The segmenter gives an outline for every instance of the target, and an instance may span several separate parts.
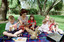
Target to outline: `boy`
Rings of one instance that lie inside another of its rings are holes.
[[[8,19],[9,21],[6,25],[5,30],[7,30],[3,32],[3,36],[4,35],[11,37],[17,37],[18,34],[24,31],[22,30],[17,31],[19,30],[17,30],[18,26],[17,25],[19,22],[17,24],[14,18],[15,17],[11,15],[11,17],[10,15]]]

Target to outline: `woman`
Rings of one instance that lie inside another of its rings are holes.
[[[28,16],[26,16],[26,15],[28,11],[24,9],[21,9],[20,14],[19,18],[18,16],[19,23],[20,21],[19,29],[25,30],[24,26],[27,24],[28,24]]]
[[[26,15],[28,11],[24,9],[21,9],[20,16],[19,15],[18,20],[21,20],[22,22],[22,24],[24,24],[28,23],[28,16],[26,16]]]

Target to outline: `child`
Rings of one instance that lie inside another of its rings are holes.
[[[57,33],[64,34],[63,30],[62,30],[58,28],[58,24],[56,22],[55,25],[52,26],[54,33]]]
[[[45,20],[46,20],[48,25],[50,26],[50,19],[49,21],[50,17],[51,16],[47,15],[45,16]]]
[[[52,31],[52,27],[55,23],[55,20],[53,19],[51,19],[49,23],[49,31]]]
[[[46,20],[43,20],[43,24],[40,26],[38,30],[41,30],[39,31],[44,32],[51,33],[51,31],[49,31],[49,27]]]
[[[3,36],[4,35],[11,37],[17,37],[18,34],[22,32],[23,32],[23,30],[19,30],[18,32],[17,28],[19,28],[17,26],[18,22],[17,24],[13,16],[12,15],[8,17],[9,22],[6,24],[6,28],[4,29],[7,30],[3,32]]]
[[[36,25],[36,20],[35,20],[33,15],[31,15],[29,21],[28,19],[29,27],[30,28],[34,30],[34,28],[38,27]]]
[[[50,17],[51,16],[47,15],[46,14],[45,19],[48,23],[50,18]]]

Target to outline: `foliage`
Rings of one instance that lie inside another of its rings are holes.
[[[3,0],[0,0],[0,6],[1,8],[2,1]]]
[[[20,5],[15,8],[16,9],[11,9],[12,11],[12,13],[17,14],[19,14],[21,9]]]
[[[25,0],[29,5],[30,7],[31,5],[31,8],[27,10],[30,10],[28,14],[33,14],[31,13],[36,14],[39,12],[37,11],[38,9],[39,10],[38,3],[37,5],[37,0]],[[16,9],[18,5],[20,5],[19,0],[8,0],[9,2],[9,8],[11,8],[14,10],[12,12],[16,14],[19,13],[19,9]],[[51,6],[54,1],[55,0],[47,0],[46,5],[46,10]],[[63,10],[61,9],[63,5],[62,6],[62,2],[58,3],[54,8],[56,10]],[[43,9],[43,5],[45,0],[39,0],[40,4],[40,8]],[[36,9],[37,9],[37,10],[34,11],[32,10]],[[13,9],[14,7],[15,9]]]
[[[51,11],[50,10],[49,15],[61,15],[61,12]]]
[[[8,0],[9,4],[9,8],[16,8],[19,4],[19,0]]]
[[[11,9],[13,10],[12,13],[17,14],[19,14],[20,10],[15,9]]]
[[[28,14],[37,14],[38,13],[37,9],[28,9]]]
[[[44,0],[39,0],[40,4],[40,7],[43,8],[43,6]]]
[[[53,2],[51,1],[53,0],[50,1],[48,0],[46,4],[46,8],[47,7],[51,6]]]
[[[61,2],[60,2],[53,8],[56,10],[62,10],[63,4],[62,0]]]

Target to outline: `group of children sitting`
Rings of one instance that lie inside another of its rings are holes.
[[[23,20],[23,18],[21,16],[19,17],[17,23],[15,20],[14,15],[13,17],[12,15],[8,17],[9,22],[7,23],[5,29],[6,31],[3,32],[3,35],[5,35],[9,37],[18,37],[20,33],[20,35],[22,36],[21,32],[22,33],[23,32],[28,32],[26,29],[27,26],[29,30],[30,29],[34,31],[35,31],[36,28],[39,28],[37,29],[41,32],[39,33],[46,32],[49,34],[50,33],[55,33],[64,34],[63,30],[62,30],[58,28],[58,22],[57,24],[53,18],[51,20],[49,15],[46,15],[44,20],[42,22],[44,23],[39,27],[40,26],[36,26],[36,21],[33,15],[30,16],[29,21],[27,16],[25,20]],[[21,20],[21,18],[22,18],[22,19]],[[26,23],[26,21],[27,21],[27,22]]]
[[[44,21],[43,19],[43,23],[39,28],[39,30],[42,32],[47,32],[48,34],[53,33],[64,34],[63,29],[62,31],[59,27],[58,29],[58,23],[56,23],[56,22],[52,17],[51,20],[49,15],[46,15]]]

